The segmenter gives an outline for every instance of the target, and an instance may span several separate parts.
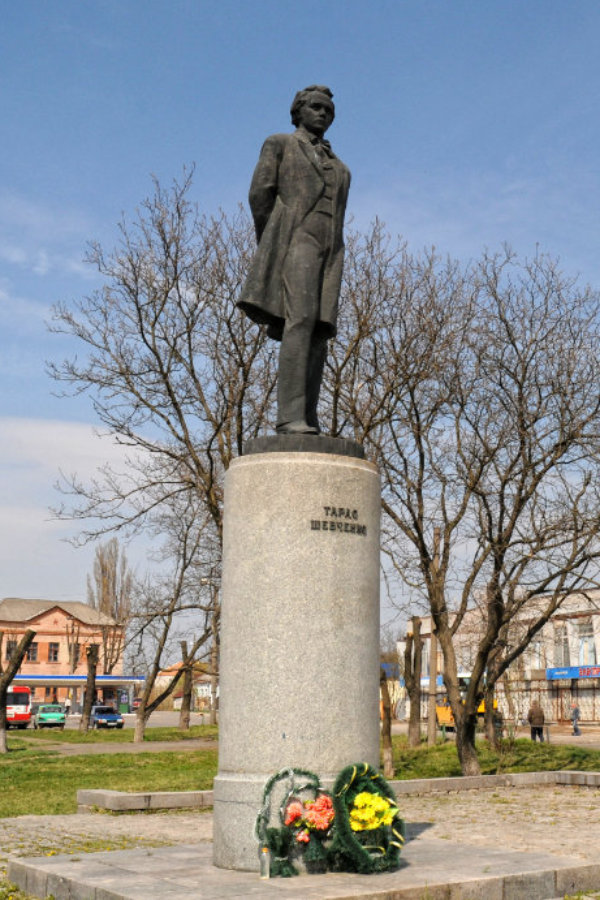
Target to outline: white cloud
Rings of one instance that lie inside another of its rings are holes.
[[[93,230],[91,222],[87,216],[79,210],[61,207],[53,207],[34,201],[25,196],[0,190],[0,260],[42,277],[50,273],[74,275],[88,279],[94,277],[93,269],[83,262],[85,236],[91,234]]]
[[[9,324],[20,327],[26,325],[28,330],[34,327],[37,332],[39,326],[50,316],[50,306],[13,293],[4,287],[0,286],[0,320],[4,325]]]
[[[60,469],[87,479],[100,466],[108,461],[118,465],[124,459],[125,451],[108,438],[100,438],[89,424],[14,418],[0,418],[0,581],[0,596],[48,597],[58,599],[85,599],[85,573],[90,571],[94,548],[75,549],[66,540],[76,534],[74,524],[53,519],[49,509],[60,499],[54,488]]]
[[[12,233],[21,231],[33,237],[46,239],[52,243],[67,236],[78,236],[85,234],[90,224],[87,218],[80,211],[61,207],[50,207],[30,199],[26,196],[4,191],[0,193],[0,225],[12,229]]]
[[[94,547],[75,548],[65,540],[69,537],[69,527],[64,523],[49,520],[48,510],[44,507],[0,506],[0,597],[12,596],[70,600],[85,600],[86,573],[90,571],[94,553]]]
[[[2,451],[0,466],[0,479],[6,479],[0,495],[4,498],[13,495],[30,496],[33,491],[42,490],[45,484],[50,489],[60,471],[76,473],[82,478],[91,477],[98,467],[106,463],[118,464],[124,462],[126,451],[108,436],[100,436],[91,425],[54,420],[0,417],[0,444]],[[21,472],[27,472],[27,483],[15,484]]]

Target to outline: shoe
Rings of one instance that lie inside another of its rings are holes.
[[[280,424],[276,428],[276,432],[279,434],[311,434],[316,435],[319,433],[317,428],[308,425],[305,421],[298,420],[292,422]]]

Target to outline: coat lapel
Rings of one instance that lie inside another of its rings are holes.
[[[301,149],[307,159],[311,164],[318,175],[321,181],[323,181],[323,176],[318,163],[316,153],[308,137],[300,130],[294,133],[294,136],[298,142]]]

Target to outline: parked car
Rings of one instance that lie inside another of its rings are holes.
[[[141,697],[134,697],[132,703],[132,709],[133,711],[138,710],[141,704]]]
[[[90,726],[95,729],[104,728],[115,728],[122,729],[124,725],[124,720],[121,714],[116,711],[113,706],[96,706],[92,707],[90,719]]]
[[[33,719],[33,724],[35,729],[48,728],[55,727],[64,730],[65,724],[65,715],[63,707],[59,704],[40,704],[35,712]]]

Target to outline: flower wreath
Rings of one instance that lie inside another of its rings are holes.
[[[337,777],[332,796],[322,788],[318,776],[306,770],[293,768],[282,770],[268,780],[263,793],[263,804],[257,818],[255,830],[261,853],[268,862],[269,875],[287,877],[299,874],[295,863],[302,860],[310,874],[329,870],[355,872],[364,874],[395,869],[399,866],[400,851],[404,841],[404,823],[400,817],[393,792],[383,777],[366,762],[344,768]],[[287,779],[279,812],[280,827],[270,826],[273,788]]]
[[[405,828],[392,790],[382,775],[365,762],[346,767],[338,775],[333,790],[333,800],[335,816],[335,831],[328,852],[330,869],[364,874],[398,869],[400,853],[405,840]]]
[[[323,842],[329,837],[334,815],[332,797],[322,789],[318,776],[306,770],[295,768],[281,770],[269,779],[263,792],[263,804],[256,820],[255,831],[262,854],[267,852],[270,858],[269,875],[287,877],[299,874],[294,861],[303,858],[307,871],[314,873],[325,872],[327,868],[327,855]],[[277,784],[287,779],[284,797],[279,809],[280,827],[270,827],[272,793]]]

